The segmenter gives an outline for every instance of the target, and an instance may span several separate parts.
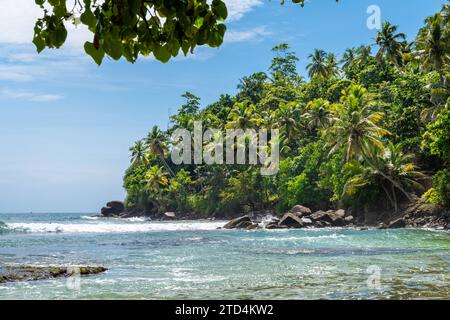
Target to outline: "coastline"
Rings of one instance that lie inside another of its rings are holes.
[[[280,229],[327,228],[334,227],[364,230],[369,229],[384,229],[413,228],[435,230],[450,230],[450,209],[429,204],[422,199],[417,198],[410,202],[404,204],[398,213],[380,211],[375,209],[364,212],[354,212],[342,209],[314,210],[298,204],[286,213],[277,213],[275,209],[249,213],[247,214],[241,213],[221,215],[217,217],[206,217],[202,214],[166,212],[161,214],[149,213],[126,208],[122,201],[111,201],[101,210],[101,214],[94,216],[100,218],[148,218],[154,221],[196,221],[200,220],[211,221],[222,220],[227,221],[222,228],[229,229],[244,229],[248,230],[261,229]]]

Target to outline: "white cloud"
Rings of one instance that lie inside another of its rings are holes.
[[[246,13],[250,11],[254,8],[262,5],[264,1],[260,0],[224,0],[227,6],[228,12],[228,17],[227,22],[234,21],[241,19]]]
[[[259,41],[268,36],[272,35],[271,31],[266,30],[266,27],[262,26],[261,27],[257,27],[252,29],[242,31],[232,30],[226,32],[224,42],[227,43],[232,43],[252,41]]]
[[[36,5],[34,0],[0,0],[0,31],[0,43],[15,44],[31,44],[34,33],[34,25],[37,19],[43,16],[43,11]],[[82,48],[83,43],[87,40],[92,38],[92,36],[86,28],[75,28],[72,24],[68,24],[67,28],[69,31],[67,40],[65,44],[66,47],[77,48]]]
[[[0,97],[3,96],[12,99],[16,99],[25,100],[33,102],[50,102],[57,101],[63,99],[63,96],[51,94],[44,94],[36,93],[29,91],[25,91],[13,90],[6,88],[2,89],[0,89]]]

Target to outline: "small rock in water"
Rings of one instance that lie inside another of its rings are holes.
[[[107,271],[107,268],[100,266],[71,266],[67,267],[57,266],[41,266],[23,265],[15,266],[12,265],[8,266],[4,266],[0,268],[0,283],[6,282],[29,281],[41,280],[62,277],[68,277],[75,274],[84,275],[88,275],[101,273]]]

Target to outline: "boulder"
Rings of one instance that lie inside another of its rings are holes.
[[[352,216],[348,216],[344,218],[344,221],[347,223],[353,223],[354,221],[354,217]]]
[[[344,219],[346,216],[346,211],[342,209],[340,209],[334,212],[336,216],[337,216]]]
[[[225,224],[223,228],[226,229],[232,229],[236,228],[236,226],[240,223],[245,221],[250,222],[251,222],[251,220],[248,215],[231,220],[226,224]]]
[[[290,212],[298,215],[299,216],[310,215],[312,213],[311,209],[308,208],[304,206],[300,205],[295,205],[290,211]]]
[[[302,218],[301,219],[301,220],[304,226],[311,226],[313,225],[313,221],[309,218],[304,217]]]
[[[117,215],[123,212],[121,212],[121,211],[111,207],[107,206],[102,208],[101,209],[101,214],[105,216],[110,216]]]
[[[246,229],[252,226],[254,224],[250,221],[242,221],[238,223],[235,227],[237,229]]]
[[[403,228],[406,227],[406,222],[402,217],[391,222],[388,226],[389,229]]]
[[[176,214],[173,212],[165,212],[163,216],[163,219],[166,220],[175,220],[176,218]]]
[[[248,230],[253,230],[258,228],[258,224],[252,223],[252,224],[246,227],[245,229]]]
[[[292,228],[300,228],[304,227],[302,220],[296,214],[292,213],[288,213],[286,214],[285,214],[279,223],[279,225],[283,225]]]
[[[121,201],[111,201],[106,204],[106,207],[114,208],[115,210],[120,211],[120,213],[125,211],[125,206],[123,202]]]
[[[343,218],[337,215],[334,211],[330,210],[330,211],[325,212],[323,211],[319,211],[314,213],[309,217],[315,222],[320,222],[324,223],[324,226],[332,226],[339,227],[345,225],[345,222]]]

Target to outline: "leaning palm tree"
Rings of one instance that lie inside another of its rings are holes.
[[[441,77],[441,83],[443,83],[445,78],[444,75],[444,69],[450,64],[450,33],[447,26],[444,23],[444,18],[440,13],[426,19],[427,25],[420,31],[416,41],[417,55],[422,67],[426,71],[437,71]]]
[[[322,50],[316,49],[315,49],[314,53],[309,55],[308,59],[311,59],[311,62],[307,65],[306,69],[308,70],[308,74],[311,79],[327,79],[330,77],[329,70],[327,64],[327,60],[328,56],[326,52]]]
[[[403,154],[400,145],[396,145],[389,143],[384,153],[372,153],[371,156],[364,159],[366,166],[362,168],[362,172],[349,180],[344,187],[344,194],[350,194],[354,193],[359,189],[369,186],[382,189],[395,211],[398,212],[398,193],[403,194],[409,200],[413,200],[408,190],[423,189],[419,181],[426,176],[417,170],[416,166],[412,162],[413,154]]]
[[[341,99],[341,103],[333,106],[331,112],[332,114],[331,121],[333,125],[327,130],[328,141],[327,145],[331,147],[330,155],[345,147],[346,162],[350,162],[356,156],[369,156],[374,150],[383,151],[383,144],[381,140],[382,137],[390,133],[379,125],[385,114],[373,110],[373,104],[366,89],[358,85],[353,85],[346,89]]]
[[[393,25],[385,20],[382,25],[382,29],[377,32],[376,43],[379,47],[379,50],[376,56],[380,62],[384,57],[396,66],[399,67],[403,65],[403,61],[402,57],[403,51],[403,44],[406,39],[406,35],[403,33],[397,33],[398,26]]]
[[[132,165],[133,164],[138,164],[145,163],[147,162],[145,146],[143,141],[138,139],[132,147],[130,147],[131,156],[130,156]]]
[[[167,151],[167,139],[163,132],[156,126],[154,126],[151,131],[148,135],[145,142],[147,147],[151,152],[153,154],[159,157],[160,160],[172,177],[176,176],[175,175],[165,159],[165,155]]]

